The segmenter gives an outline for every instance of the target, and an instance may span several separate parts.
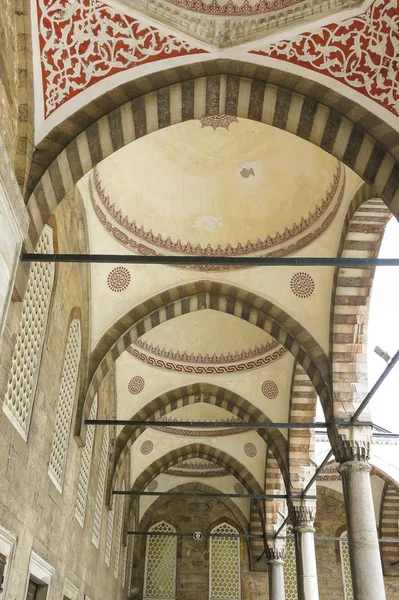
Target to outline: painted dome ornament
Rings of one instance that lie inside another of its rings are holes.
[[[306,298],[312,295],[315,288],[315,284],[313,279],[311,275],[307,273],[303,272],[298,272],[291,277],[290,285],[292,293],[296,296],[300,298]]]
[[[127,289],[130,283],[131,278],[129,270],[125,267],[120,266],[111,270],[107,278],[107,284],[110,290],[117,292],[121,292]]]
[[[128,390],[131,394],[135,395],[138,394],[143,391],[143,390],[145,386],[145,381],[143,377],[139,376],[133,376],[135,377],[131,378],[128,384]]]

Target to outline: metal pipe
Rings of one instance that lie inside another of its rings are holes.
[[[364,410],[369,403],[375,393],[379,388],[386,378],[390,373],[398,361],[399,359],[399,349],[387,365],[383,372],[378,379],[372,388],[361,403],[358,408],[354,414],[351,418],[351,422],[355,421],[358,417]]]
[[[319,473],[329,461],[333,454],[333,450],[331,448],[322,462],[317,468],[315,471],[314,475],[312,477],[309,481],[302,493],[302,499],[306,494],[307,492],[316,480]],[[306,496],[306,498],[310,498],[310,496]]]
[[[194,534],[201,533],[202,537],[235,538],[260,539],[264,539],[265,536],[258,534],[216,534],[208,532],[205,533],[201,532],[161,532],[139,531],[128,531],[126,535],[155,536],[180,537],[194,537]],[[349,537],[325,536],[319,536],[315,535],[314,538],[318,541],[348,541]],[[399,538],[379,538],[379,542],[399,543]],[[294,535],[288,535],[286,536],[282,536],[281,539],[294,539]],[[274,539],[274,535],[267,535],[265,539]],[[399,561],[395,562],[399,563]]]
[[[265,429],[285,429],[283,428],[302,429],[329,428],[335,423],[333,422],[299,423],[284,422],[280,423],[269,422],[219,421],[208,421],[204,422],[192,421],[173,421],[153,420],[141,421],[143,420],[113,419],[85,419],[85,424],[90,425],[116,425],[154,427],[160,426],[173,427],[189,427],[212,428],[219,427],[242,428]],[[335,425],[353,426],[362,425],[373,426],[372,422],[342,422]]]
[[[303,497],[301,495],[273,494],[259,494],[237,493],[223,493],[201,492],[173,492],[169,491],[163,492],[159,492],[123,490],[113,490],[112,495],[135,496],[153,496],[190,497],[199,497],[222,498],[233,498],[256,499],[289,499],[287,498],[299,499]],[[311,499],[316,499],[316,496],[307,496]]]
[[[221,256],[181,256],[159,255],[145,256],[129,254],[125,255],[99,254],[57,254],[21,253],[21,262],[91,263],[142,264],[184,265],[255,266],[316,266],[349,267],[358,268],[384,266],[399,266],[399,258],[364,258],[308,257],[284,257],[242,256],[237,257]]]
[[[328,428],[332,424],[327,422],[311,423],[282,423],[230,421],[208,421],[204,422],[190,421],[173,421],[151,420],[146,421],[138,420],[86,419],[85,422],[88,425],[120,425],[152,427],[162,426],[171,427],[185,427],[189,428],[193,427],[208,428],[222,427],[237,428],[272,429],[277,428],[281,429],[286,428],[301,429]]]

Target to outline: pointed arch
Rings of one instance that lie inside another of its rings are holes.
[[[333,394],[335,419],[344,418],[353,413],[367,392],[367,333],[372,286],[375,272],[374,266],[361,269],[337,268],[335,274],[336,282],[332,306],[331,348],[333,364]],[[342,247],[341,256],[347,258],[353,257],[374,258],[378,256],[386,225],[392,213],[379,198],[365,200],[351,216]],[[362,416],[367,419],[366,414]]]
[[[153,479],[168,468],[181,461],[192,458],[201,458],[215,463],[219,465],[234,476],[244,487],[251,494],[262,494],[263,490],[250,471],[239,461],[219,448],[215,448],[203,443],[194,443],[176,448],[166,453],[147,466],[136,479],[131,487],[131,491],[143,491]],[[257,503],[262,525],[262,530],[264,526],[264,512],[261,499]],[[128,513],[131,513],[138,498],[133,496],[129,498],[129,504]]]
[[[120,355],[139,337],[158,325],[183,314],[209,309],[231,314],[256,326],[270,334],[294,355],[307,373],[319,395],[327,418],[331,415],[330,390],[330,372],[328,359],[320,345],[297,320],[265,298],[241,288],[225,283],[207,280],[199,280],[174,287],[155,295],[128,311],[106,331],[93,350],[90,361],[90,383],[87,394],[85,411],[81,405],[80,417],[86,416],[101,381]]]
[[[38,146],[35,164],[31,171],[28,188],[32,193],[28,206],[31,213],[40,215],[43,225],[68,191],[81,177],[102,160],[120,148],[144,135],[173,124],[217,113],[225,113],[262,122],[292,133],[316,145],[335,156],[356,172],[365,182],[373,186],[375,195],[382,198],[397,214],[399,206],[398,132],[370,111],[336,91],[297,74],[293,75],[272,67],[265,67],[238,60],[207,60],[153,73],[115,88],[85,107],[52,130]],[[40,232],[40,224],[31,222],[30,239],[33,247]],[[207,73],[199,78],[198,73]]]
[[[220,386],[207,383],[196,383],[167,391],[154,399],[142,408],[133,416],[131,420],[156,420],[178,408],[198,403],[204,403],[219,406],[244,420],[264,422],[271,422],[269,418],[258,408],[241,396],[234,392]],[[137,427],[125,426],[119,434],[117,439],[113,474],[108,478],[107,500],[109,504],[112,485],[112,481],[118,479],[118,474],[131,447],[134,442],[144,430],[144,427]],[[260,429],[256,431],[272,450],[279,466],[288,481],[288,456],[287,441],[278,429]]]

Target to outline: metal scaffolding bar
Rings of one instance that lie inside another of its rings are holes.
[[[365,409],[376,392],[385,380],[397,363],[399,359],[399,349],[392,358],[387,365],[385,369],[372,388],[366,396],[354,414],[351,418],[351,422],[353,423]]]
[[[259,534],[216,534],[208,532],[162,532],[138,531],[128,531],[126,535],[151,536],[182,537],[190,537],[194,538],[194,536],[200,533],[202,537],[233,538],[262,539],[274,539],[274,535],[268,535],[264,536]],[[347,541],[350,539],[346,536],[344,537],[330,536],[319,536],[315,535],[314,538],[318,541]],[[382,543],[399,543],[399,538],[379,538],[378,541]],[[294,535],[288,535],[286,536],[281,536],[281,539],[294,539]],[[399,563],[399,561],[395,562]]]
[[[113,425],[134,426],[155,427],[159,426],[174,427],[185,427],[189,428],[193,427],[206,428],[228,427],[231,428],[278,429],[290,428],[295,429],[305,429],[328,428],[332,426],[334,422],[298,423],[287,422],[279,423],[270,422],[218,421],[174,421],[152,420],[143,421],[139,420],[109,419],[85,419],[85,424],[90,425]],[[350,426],[363,425],[373,426],[372,422],[355,422],[349,424]],[[343,424],[348,425],[345,421]]]
[[[155,497],[159,496],[182,497],[195,497],[226,498],[262,499],[290,499],[288,498],[299,499],[303,497],[299,494],[295,495],[281,494],[259,494],[237,493],[228,493],[196,492],[175,492],[169,491],[163,492],[159,492],[123,490],[113,490],[112,495],[135,496],[150,496]],[[316,496],[307,496],[311,499],[316,499]]]
[[[21,253],[21,262],[91,263],[142,264],[185,265],[210,265],[229,266],[233,265],[244,266],[316,266],[349,267],[358,268],[384,266],[399,266],[399,258],[376,258],[310,257],[283,257],[241,256],[237,257],[217,256],[171,256],[165,255],[145,256],[129,254],[125,255],[99,254],[57,254]]]

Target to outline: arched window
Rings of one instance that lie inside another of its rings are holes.
[[[74,318],[70,323],[63,366],[55,423],[53,439],[48,471],[50,477],[60,492],[62,492],[66,463],[71,421],[78,377],[79,365],[81,354],[81,340],[80,321]]]
[[[23,438],[27,441],[38,378],[44,341],[48,319],[50,304],[54,281],[55,267],[54,263],[37,262],[31,265],[26,291],[23,300],[21,318],[12,360],[10,372],[3,407],[4,412]],[[35,253],[54,253],[53,229],[46,224],[35,249]]]
[[[211,537],[210,544],[210,591],[209,596],[210,600],[215,600],[219,599],[228,600],[240,600],[241,596],[240,575],[240,541],[238,537]],[[229,535],[237,535],[238,531],[232,526],[224,522],[214,528],[211,532],[212,534]]]
[[[351,571],[350,565],[349,548],[348,541],[344,539],[341,539],[339,543],[340,547],[340,555],[341,561],[342,573],[344,592],[344,596],[345,600],[353,600],[353,593]],[[341,538],[346,538],[347,536],[347,530],[341,533]]]
[[[95,425],[87,425],[86,442],[82,450],[77,493],[77,500],[75,514],[76,518],[82,527],[84,526],[87,497],[90,475],[92,457],[95,429]],[[89,419],[95,419],[97,414],[98,399],[97,394],[94,399],[90,410]]]
[[[155,598],[161,600],[172,600],[175,598],[176,576],[176,562],[177,540],[176,536],[170,535],[150,535],[147,537],[146,552],[144,594],[144,600]],[[163,521],[152,526],[149,531],[155,533],[176,533],[175,528],[167,522]]]
[[[99,543],[101,531],[102,520],[104,501],[105,483],[106,479],[109,439],[109,431],[107,426],[104,429],[101,449],[99,471],[96,496],[93,523],[92,541],[96,548],[99,548]]]
[[[295,543],[294,539],[286,539],[286,556],[284,564],[284,572],[285,592],[285,596],[286,600],[298,600],[297,583],[296,562],[295,547]],[[292,535],[292,525],[287,525],[287,535]]]

